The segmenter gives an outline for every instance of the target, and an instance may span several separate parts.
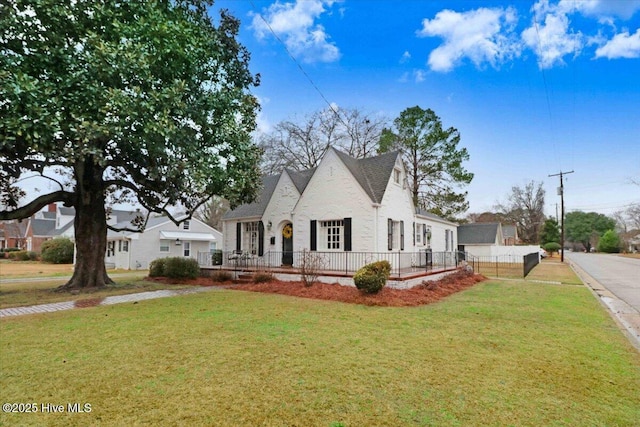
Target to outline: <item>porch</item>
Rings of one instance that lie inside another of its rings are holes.
[[[340,278],[351,278],[355,272],[365,265],[374,262],[387,260],[391,266],[390,281],[406,281],[456,269],[464,261],[469,259],[469,255],[463,252],[452,251],[448,252],[433,252],[429,251],[411,252],[320,252],[312,251],[284,252],[270,251],[261,256],[243,252],[228,252],[216,251],[212,253],[198,253],[198,261],[202,271],[210,271],[219,269],[237,272],[249,272],[268,271],[275,275],[295,275],[299,277],[303,266],[308,268],[311,263],[322,277],[333,278],[340,283]]]

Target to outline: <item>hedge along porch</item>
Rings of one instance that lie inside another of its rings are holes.
[[[393,152],[365,159],[355,159],[330,147],[317,168],[301,171],[284,170],[281,174],[264,177],[262,191],[254,203],[242,205],[226,214],[223,219],[224,247],[236,257],[263,257],[279,253],[281,266],[297,266],[294,254],[305,250],[314,252],[335,254],[341,252],[418,254],[425,251],[455,253],[457,246],[457,225],[431,214],[420,213],[415,210],[406,180],[406,172],[399,152]],[[392,268],[402,267],[392,256]],[[412,256],[397,258],[410,260]]]

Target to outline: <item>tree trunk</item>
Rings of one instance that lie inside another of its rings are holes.
[[[98,288],[114,283],[107,275],[105,264],[106,241],[107,236],[105,202],[103,175],[103,168],[95,163],[89,155],[84,161],[78,163],[75,169],[77,184],[75,191],[75,216],[74,220],[75,236],[75,259],[74,272],[70,280],[58,289],[62,290],[90,288]]]

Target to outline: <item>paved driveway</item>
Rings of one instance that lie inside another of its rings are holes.
[[[617,297],[633,307],[640,312],[640,259],[628,258],[615,255],[578,253],[568,252],[564,254],[570,261],[576,264]]]

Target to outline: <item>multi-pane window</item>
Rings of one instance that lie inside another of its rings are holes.
[[[331,220],[327,221],[320,221],[320,238],[324,245],[323,250],[341,250],[342,248],[344,237],[344,220]]]
[[[129,241],[125,240],[124,240],[122,244],[122,251],[124,252],[128,252],[129,250]]]
[[[162,240],[160,243],[160,252],[169,252],[170,250],[169,241],[165,240]]]
[[[187,220],[183,222],[183,229],[185,230],[189,230],[190,228],[190,222],[191,221]]]
[[[258,222],[248,222],[244,223],[243,246],[243,250],[244,250],[252,254],[258,254]]]
[[[415,227],[415,238],[416,244],[421,244],[422,242],[422,231],[424,226],[421,224],[416,224]]]
[[[184,242],[183,245],[183,253],[184,257],[190,257],[190,242]]]

